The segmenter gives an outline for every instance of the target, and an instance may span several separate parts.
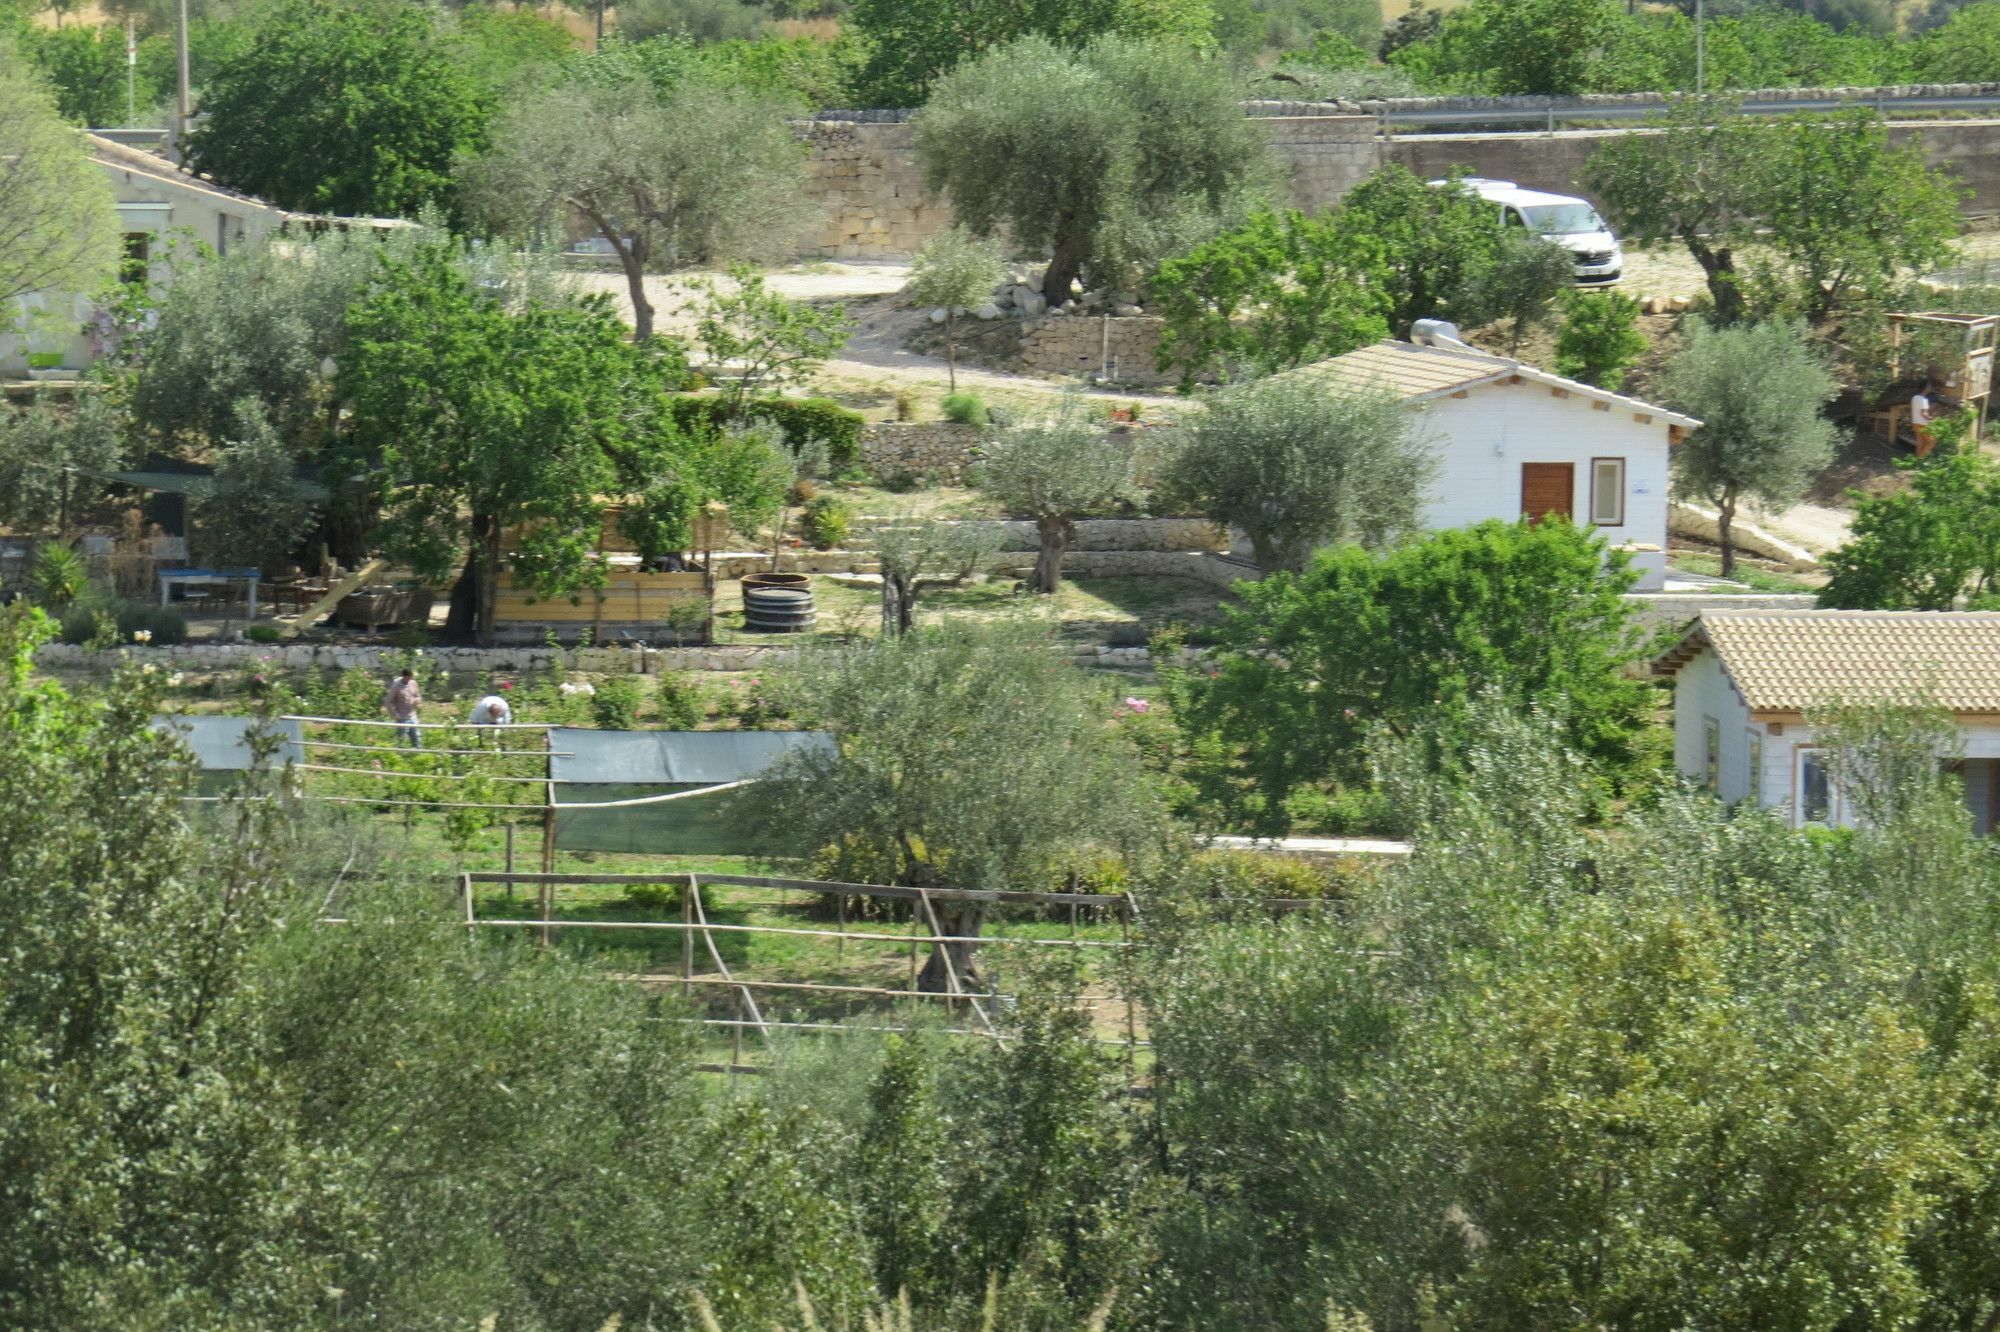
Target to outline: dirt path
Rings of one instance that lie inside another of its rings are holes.
[[[1821,504],[1804,502],[1774,516],[1751,509],[1747,515],[1758,527],[1817,554],[1823,554],[1845,544],[1850,534],[1851,513]]]
[[[820,386],[828,391],[888,400],[905,390],[924,407],[947,391],[947,368],[944,358],[910,351],[902,345],[909,332],[926,318],[925,313],[886,299],[901,290],[909,275],[908,263],[897,261],[862,261],[788,266],[767,273],[767,289],[792,299],[848,302],[858,326],[841,356],[827,362],[820,373]],[[958,384],[993,401],[1018,408],[1043,410],[1066,393],[1144,404],[1166,415],[1187,408],[1186,400],[1172,396],[1097,389],[1066,380],[1000,373],[961,366],[957,373]],[[684,336],[692,332],[696,320],[683,309],[697,297],[696,284],[712,280],[725,292],[733,285],[726,276],[709,272],[648,277],[647,288],[658,331]],[[585,289],[610,294],[622,316],[630,320],[631,310],[626,283],[620,274],[596,273],[583,277]]]

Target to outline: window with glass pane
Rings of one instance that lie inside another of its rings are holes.
[[[1621,526],[1625,520],[1625,460],[1621,458],[1598,458],[1593,460],[1591,476],[1591,521],[1597,526]]]
[[[1753,732],[1748,735],[1748,760],[1749,764],[1746,795],[1752,805],[1761,804],[1761,784],[1762,744],[1761,735]]]
[[[1717,720],[1708,717],[1704,722],[1704,774],[1706,783],[1712,791],[1719,791],[1720,765],[1720,726]]]
[[[1830,780],[1825,766],[1817,756],[1810,753],[1801,753],[1799,764],[1800,819],[1802,823],[1829,824],[1831,820],[1832,804]]]

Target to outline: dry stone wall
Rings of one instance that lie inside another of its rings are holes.
[[[914,127],[908,123],[858,122],[816,120],[802,129],[810,148],[808,192],[826,207],[820,229],[805,238],[803,254],[830,259],[902,257],[914,253],[928,238],[952,224],[949,209],[924,197],[922,172],[914,150]]]
[[[928,237],[952,225],[949,208],[926,199],[916,151],[914,126],[900,112],[828,112],[799,128],[811,151],[809,192],[827,209],[820,228],[803,238],[802,255],[824,259],[904,258],[916,251]],[[1380,159],[1376,117],[1322,107],[1319,114],[1267,114],[1255,104],[1248,110],[1270,131],[1275,150],[1290,171],[1292,200],[1299,206],[1317,210],[1335,202],[1373,170]],[[1309,110],[1311,104],[1281,104],[1284,111]]]
[[[1178,374],[1158,371],[1155,361],[1165,321],[1153,316],[1125,317],[1083,315],[1050,315],[1025,322],[1016,366],[1022,373],[1091,376],[1106,373],[1109,382],[1136,387],[1153,387],[1178,381]]]
[[[876,477],[888,477],[904,472],[953,484],[961,482],[984,432],[982,427],[946,422],[878,422],[863,427],[858,455],[862,467]]]

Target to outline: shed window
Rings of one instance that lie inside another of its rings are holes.
[[[1704,718],[1704,779],[1711,791],[1719,792],[1721,756],[1720,722],[1713,718]]]
[[[1810,750],[1800,750],[1798,756],[1797,780],[1798,794],[1798,819],[1801,824],[1831,825],[1835,822],[1833,794],[1829,772],[1819,754]]]
[[[123,255],[120,272],[120,282],[127,284],[143,284],[148,280],[150,269],[150,248],[151,232],[125,232],[123,239]]]
[[[1622,526],[1625,521],[1625,480],[1626,466],[1624,458],[1597,458],[1592,460],[1591,481],[1591,522],[1598,526]]]
[[[1746,796],[1749,803],[1754,806],[1762,804],[1762,735],[1752,730],[1747,736],[1748,770]]]

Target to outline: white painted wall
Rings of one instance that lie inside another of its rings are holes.
[[[1515,385],[1496,383],[1471,389],[1465,398],[1444,398],[1417,405],[1422,428],[1435,444],[1440,466],[1424,521],[1431,528],[1461,527],[1491,518],[1510,522],[1521,517],[1523,463],[1570,463],[1574,465],[1573,514],[1586,525],[1590,515],[1591,460],[1602,456],[1626,459],[1625,524],[1597,529],[1610,544],[1650,544],[1664,552],[1667,540],[1669,426],[1657,417],[1642,425],[1631,411],[1573,394],[1560,398],[1546,385],[1525,381]],[[1664,555],[1635,561],[1642,575],[1640,590],[1656,590],[1664,581]]]
[[[1704,649],[1676,675],[1674,718],[1676,770],[1699,782],[1705,779],[1705,723],[1710,718],[1718,723],[1721,741],[1718,796],[1729,803],[1744,799],[1749,793],[1749,738],[1753,728],[1762,731],[1727,678],[1714,651]],[[1767,773],[1772,742],[1767,736],[1764,740]],[[1768,780],[1762,797],[1769,803]]]
[[[1786,809],[1797,827],[1798,755],[1818,745],[1811,725],[1785,722],[1774,735],[1770,724],[1755,720],[1728,679],[1715,652],[1705,649],[1680,669],[1675,678],[1674,719],[1676,770],[1698,783],[1705,778],[1705,720],[1712,717],[1720,723],[1721,747],[1719,798],[1732,804],[1750,796],[1751,736],[1761,738],[1761,781],[1757,793],[1761,805]],[[1958,727],[1963,759],[2000,760],[2000,719],[1961,718]],[[1964,773],[1966,801],[1983,827],[1995,773],[1987,763],[1975,762]],[[1842,826],[1855,826],[1853,812],[1835,790],[1835,821]]]
[[[152,235],[153,280],[171,280],[166,264],[168,241],[183,234],[212,248],[231,248],[282,226],[286,215],[274,206],[228,194],[193,176],[178,176],[164,160],[155,168],[141,151],[92,139],[96,162],[109,176],[116,198],[123,233],[144,232]],[[98,309],[90,293],[40,292],[21,299],[18,309],[0,309],[0,373],[16,378],[28,372],[28,352],[62,352],[66,369],[85,370],[98,357],[98,347],[83,329]],[[33,338],[7,329],[13,317],[36,309],[49,311]]]

